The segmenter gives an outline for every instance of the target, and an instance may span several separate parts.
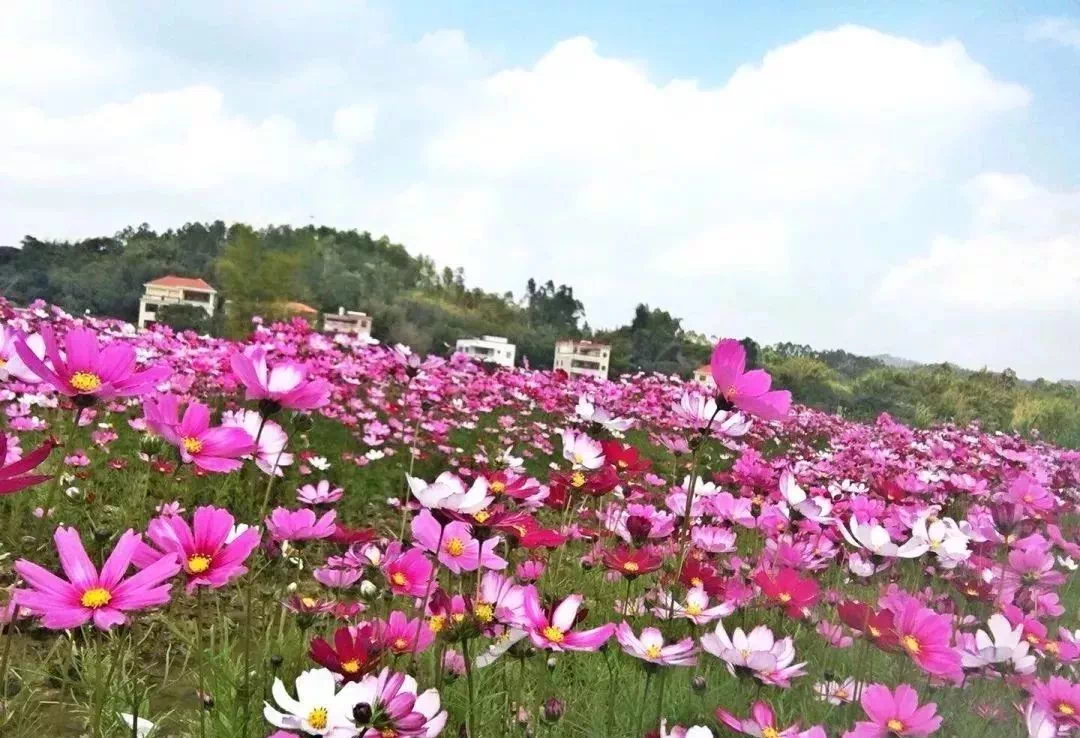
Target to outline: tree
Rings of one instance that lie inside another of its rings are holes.
[[[167,304],[158,308],[156,315],[157,322],[165,324],[177,331],[191,330],[197,333],[207,333],[210,328],[210,317],[203,308],[194,305],[178,304]]]

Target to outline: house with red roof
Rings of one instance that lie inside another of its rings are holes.
[[[200,278],[192,278],[173,275],[166,275],[144,284],[144,294],[140,300],[138,326],[144,328],[156,322],[158,310],[165,305],[190,305],[202,308],[206,312],[208,317],[212,317],[216,309],[216,301],[217,292],[212,286]]]

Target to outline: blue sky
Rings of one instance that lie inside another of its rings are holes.
[[[13,0],[0,33],[0,243],[15,243],[25,234],[70,238],[103,234],[146,220],[159,229],[212,218],[265,223],[319,223],[383,233],[442,264],[464,267],[470,284],[519,294],[528,277],[573,284],[597,328],[625,323],[637,301],[668,308],[698,331],[982,366],[1015,368],[1022,376],[1080,377],[1080,149],[1074,139],[1080,106],[1080,7],[1075,3],[952,3],[428,2],[239,0],[187,2]]]

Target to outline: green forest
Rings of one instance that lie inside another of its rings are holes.
[[[613,330],[593,330],[585,320],[585,308],[570,285],[529,279],[520,295],[493,293],[467,286],[462,269],[439,268],[429,257],[411,255],[404,246],[367,233],[318,226],[257,228],[218,221],[159,232],[145,224],[107,236],[74,242],[45,241],[27,236],[19,248],[0,247],[0,295],[21,305],[40,298],[74,312],[88,311],[135,321],[144,283],[166,274],[204,278],[231,302],[226,316],[210,326],[199,313],[180,309],[162,311],[161,318],[175,327],[238,337],[248,331],[251,316],[280,317],[283,301],[300,301],[327,313],[342,307],[372,314],[376,339],[407,344],[423,352],[447,353],[459,337],[487,334],[504,335],[518,346],[518,354],[534,368],[550,368],[556,339],[585,336],[612,344],[611,374],[649,370],[686,376],[708,359],[711,340],[684,328],[679,318],[660,308],[638,305],[626,324]],[[972,371],[945,364],[893,367],[874,358],[789,343],[765,346],[744,338],[750,359],[773,373],[776,385],[789,388],[799,402],[866,421],[884,412],[913,425],[979,420],[986,429],[1036,434],[1068,447],[1080,448],[1080,388],[1075,383],[1020,380],[1013,372]]]

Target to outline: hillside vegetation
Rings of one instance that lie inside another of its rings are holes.
[[[40,298],[68,309],[135,320],[144,282],[169,273],[206,278],[232,302],[226,320],[204,327],[181,310],[168,318],[176,328],[196,328],[235,337],[245,332],[252,314],[274,317],[285,300],[301,301],[328,312],[341,306],[362,310],[374,316],[375,338],[404,343],[424,352],[447,353],[459,337],[484,334],[504,335],[518,345],[518,354],[533,367],[551,367],[554,340],[566,337],[589,337],[613,343],[611,373],[644,371],[686,375],[706,360],[711,345],[706,337],[683,328],[680,319],[659,308],[639,304],[627,325],[608,331],[594,331],[585,320],[585,307],[571,286],[530,278],[521,295],[493,293],[467,286],[462,269],[438,268],[429,257],[411,255],[403,246],[367,233],[322,227],[254,229],[242,224],[227,226],[222,221],[194,224],[158,233],[146,225],[126,229],[112,237],[62,243],[26,237],[21,248],[0,248],[0,294],[22,304]],[[760,347],[750,338],[743,340],[752,361],[771,370],[778,384],[791,389],[798,402],[866,420],[885,412],[916,426],[977,420],[988,430],[1015,430],[1073,448],[1080,447],[1080,390],[1075,383],[1019,380],[1014,372],[968,371],[948,364],[907,366],[892,357],[870,358],[839,350],[821,351],[790,343]],[[730,333],[721,324],[716,333]]]

